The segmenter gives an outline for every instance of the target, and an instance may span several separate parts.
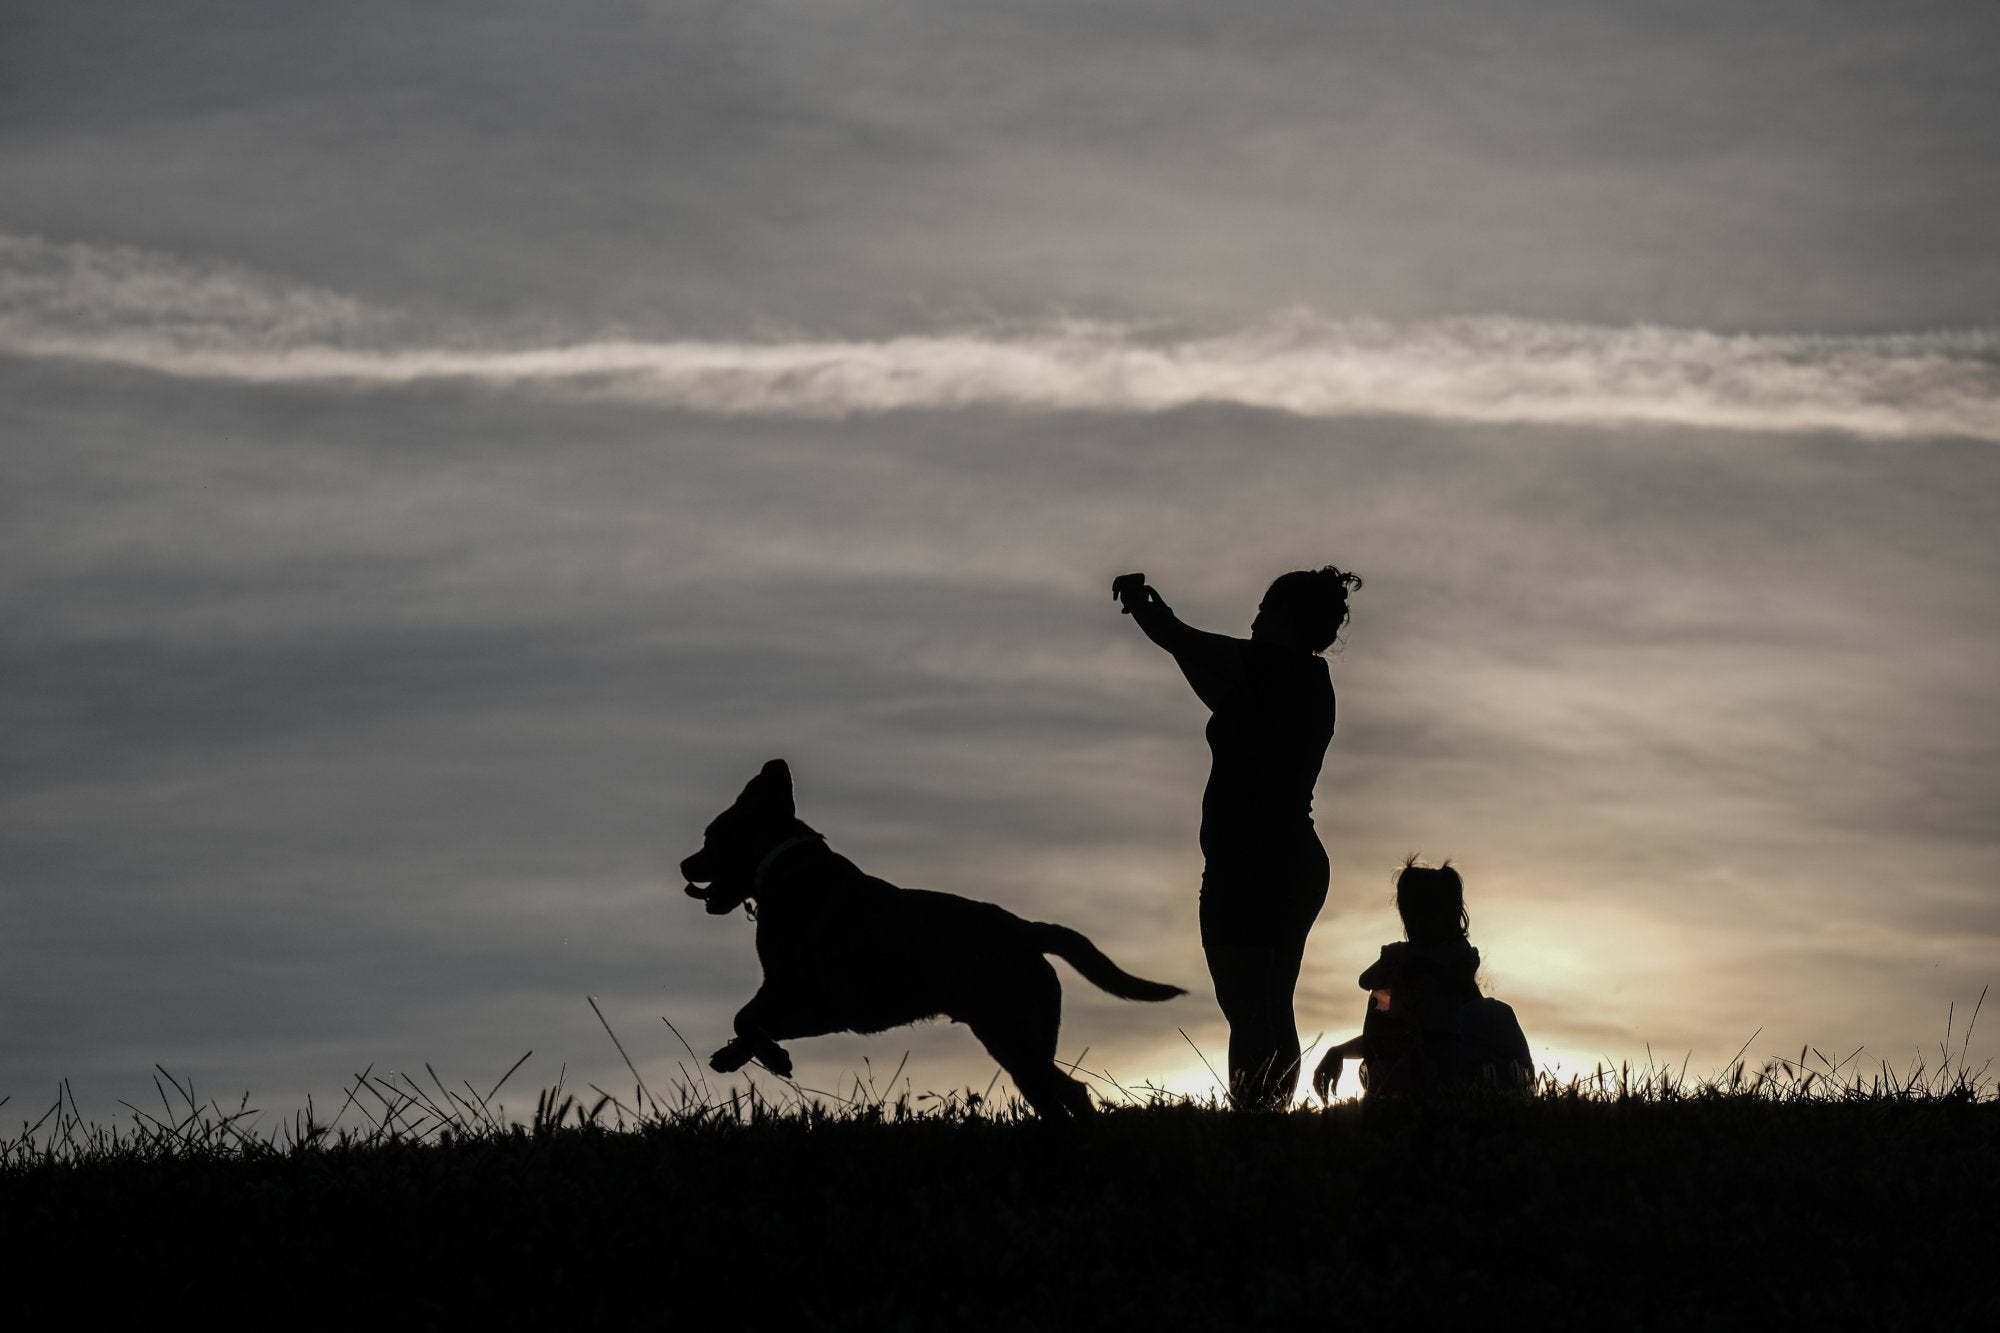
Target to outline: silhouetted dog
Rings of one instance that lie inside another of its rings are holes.
[[[790,1077],[792,1063],[778,1041],[843,1031],[873,1032],[941,1015],[966,1024],[1013,1079],[1021,1094],[1044,1119],[1090,1114],[1088,1091],[1054,1064],[1062,998],[1058,977],[1043,954],[1061,956],[1094,984],[1121,998],[1158,1002],[1184,993],[1183,989],[1127,975],[1080,933],[1062,926],[1025,920],[997,906],[944,893],[903,889],[863,873],[796,817],[790,772],[783,760],[772,760],[749,783],[735,803],[707,826],[703,848],[681,863],[689,895],[704,900],[709,914],[723,914],[754,898],[757,950],[765,981],[734,1019],[735,1038],[710,1058],[712,1068],[730,1073],[754,1058],[778,1075]]]

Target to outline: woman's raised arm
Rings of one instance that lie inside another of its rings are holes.
[[[1152,641],[1172,654],[1197,696],[1212,710],[1243,684],[1247,673],[1244,659],[1245,641],[1191,627],[1182,622],[1141,575],[1126,575],[1114,581],[1113,590],[1124,614],[1130,614]]]

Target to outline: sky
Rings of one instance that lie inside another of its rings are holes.
[[[765,759],[791,762],[802,816],[871,873],[1079,927],[1129,970],[1191,989],[1166,1006],[1114,1001],[1066,970],[1062,1050],[1108,1099],[1147,1086],[1205,1095],[1225,1046],[1195,927],[1204,713],[1169,660],[1115,612],[1110,578],[1142,569],[1186,621],[1239,636],[1276,573],[1335,562],[1366,580],[1332,664],[1340,711],[1315,806],[1334,874],[1298,994],[1307,1039],[1351,1036],[1362,1008],[1355,977],[1397,933],[1391,874],[1412,853],[1461,867],[1488,990],[1514,1006],[1543,1067],[1685,1066],[1692,1076],[1812,1051],[1854,1069],[1936,1060],[2000,970],[2000,617],[2000,11],[1985,3],[1400,4],[988,3],[177,4],[9,0],[0,22],[0,1093],[32,1120],[64,1081],[92,1119],[153,1103],[155,1066],[268,1124],[338,1099],[363,1069],[488,1086],[531,1051],[501,1099],[521,1110],[556,1080],[634,1095],[594,1000],[655,1094],[787,1085],[699,1069],[759,980],[749,924],[687,900],[674,867]],[[811,1094],[985,1091],[996,1067],[964,1030],[945,1023],[792,1045]],[[2000,1054],[1990,1017],[1964,1048],[1974,1068]]]

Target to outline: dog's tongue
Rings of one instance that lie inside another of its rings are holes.
[[[706,910],[709,914],[720,915],[732,913],[743,900],[726,893],[718,896],[719,885],[711,883],[706,889],[690,882],[685,885],[685,893],[691,897],[704,902]]]

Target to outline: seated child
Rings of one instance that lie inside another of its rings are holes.
[[[1312,1086],[1324,1101],[1336,1090],[1345,1059],[1362,1059],[1362,1087],[1368,1092],[1419,1096],[1444,1087],[1485,1086],[1524,1090],[1533,1083],[1533,1065],[1525,1037],[1509,1005],[1482,995],[1475,980],[1481,957],[1471,944],[1461,876],[1449,863],[1437,868],[1419,865],[1413,856],[1397,877],[1396,900],[1407,940],[1383,946],[1379,959],[1360,975],[1359,985],[1371,994],[1361,1034],[1332,1048],[1317,1067]]]

